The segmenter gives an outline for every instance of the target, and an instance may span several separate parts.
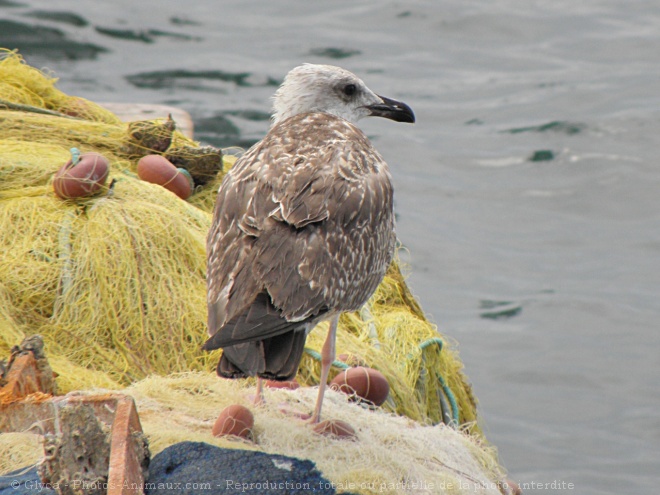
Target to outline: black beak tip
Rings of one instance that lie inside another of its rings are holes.
[[[373,105],[369,107],[372,116],[380,116],[398,122],[411,123],[415,123],[415,116],[413,110],[405,103],[378,95],[384,102],[380,104]]]
[[[411,123],[415,123],[416,119],[416,118],[413,111],[407,104],[403,103],[398,104],[402,107],[401,112],[402,120],[400,120],[400,122]]]

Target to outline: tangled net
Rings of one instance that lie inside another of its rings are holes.
[[[163,375],[193,370],[211,372],[220,354],[199,351],[206,338],[205,239],[210,226],[213,203],[223,172],[196,189],[186,202],[160,186],[140,181],[135,174],[137,159],[135,144],[127,145],[128,125],[94,102],[66,95],[55,88],[56,79],[26,64],[17,52],[1,51],[0,56],[0,187],[0,354],[5,355],[27,335],[41,333],[61,392],[97,387],[120,389],[154,374]],[[363,311],[342,315],[337,343],[338,353],[347,353],[384,374],[391,385],[390,399],[382,408],[428,425],[449,420],[472,432],[478,432],[475,401],[456,354],[426,318],[407,287],[396,262]],[[66,201],[55,196],[52,186],[53,174],[68,160],[70,147],[101,153],[110,161],[109,183],[98,196]],[[305,385],[317,384],[321,369],[317,357],[326,333],[322,324],[308,338],[309,351],[302,360],[298,380]],[[169,147],[199,148],[198,144],[174,130]],[[234,157],[224,156],[224,168],[231,166]]]

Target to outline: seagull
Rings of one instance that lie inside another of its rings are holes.
[[[414,123],[414,113],[408,105],[376,94],[351,72],[335,66],[305,64],[290,70],[273,97],[272,125],[265,138],[249,149],[227,173],[219,189],[207,242],[208,329],[210,337],[203,346],[204,350],[223,349],[216,373],[225,378],[257,377],[257,404],[262,398],[262,379],[285,381],[295,377],[303,354],[306,336],[320,321],[331,320],[321,354],[322,371],[317,400],[310,422],[319,423],[330,366],[335,358],[335,341],[340,313],[358,310],[373,293],[383,278],[394,253],[395,241],[392,182],[387,164],[356,124],[362,117],[377,116],[400,122]]]

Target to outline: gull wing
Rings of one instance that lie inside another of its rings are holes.
[[[244,155],[227,175],[220,189],[208,242],[209,332],[223,347],[276,336],[292,330],[302,330],[306,324],[329,313],[358,309],[375,290],[390,262],[394,245],[391,180],[385,163],[361,131],[345,120],[323,113],[296,115],[273,127],[267,136]]]

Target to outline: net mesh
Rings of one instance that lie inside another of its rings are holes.
[[[211,223],[211,212],[222,172],[199,187],[187,202],[163,188],[137,179],[135,143],[129,143],[129,126],[94,102],[66,95],[55,88],[55,78],[26,64],[17,52],[0,51],[0,201],[0,353],[4,355],[27,335],[42,334],[61,392],[99,387],[119,389],[152,375],[213,370],[220,352],[204,353],[199,350],[206,338],[205,239]],[[338,353],[349,353],[382,372],[390,382],[391,396],[382,408],[424,423],[439,423],[449,404],[461,427],[477,433],[475,401],[455,349],[426,318],[408,288],[396,262],[364,310],[341,317],[337,343]],[[111,162],[108,184],[94,197],[63,201],[53,193],[52,176],[69,158],[71,148],[102,153]],[[313,352],[304,356],[298,379],[304,385],[317,385],[321,367]],[[321,324],[310,335],[306,346],[319,353],[328,327]],[[195,149],[200,145],[174,130],[169,147]],[[231,166],[236,157],[223,156],[225,170]],[[161,121],[152,122],[157,128],[168,127]]]

